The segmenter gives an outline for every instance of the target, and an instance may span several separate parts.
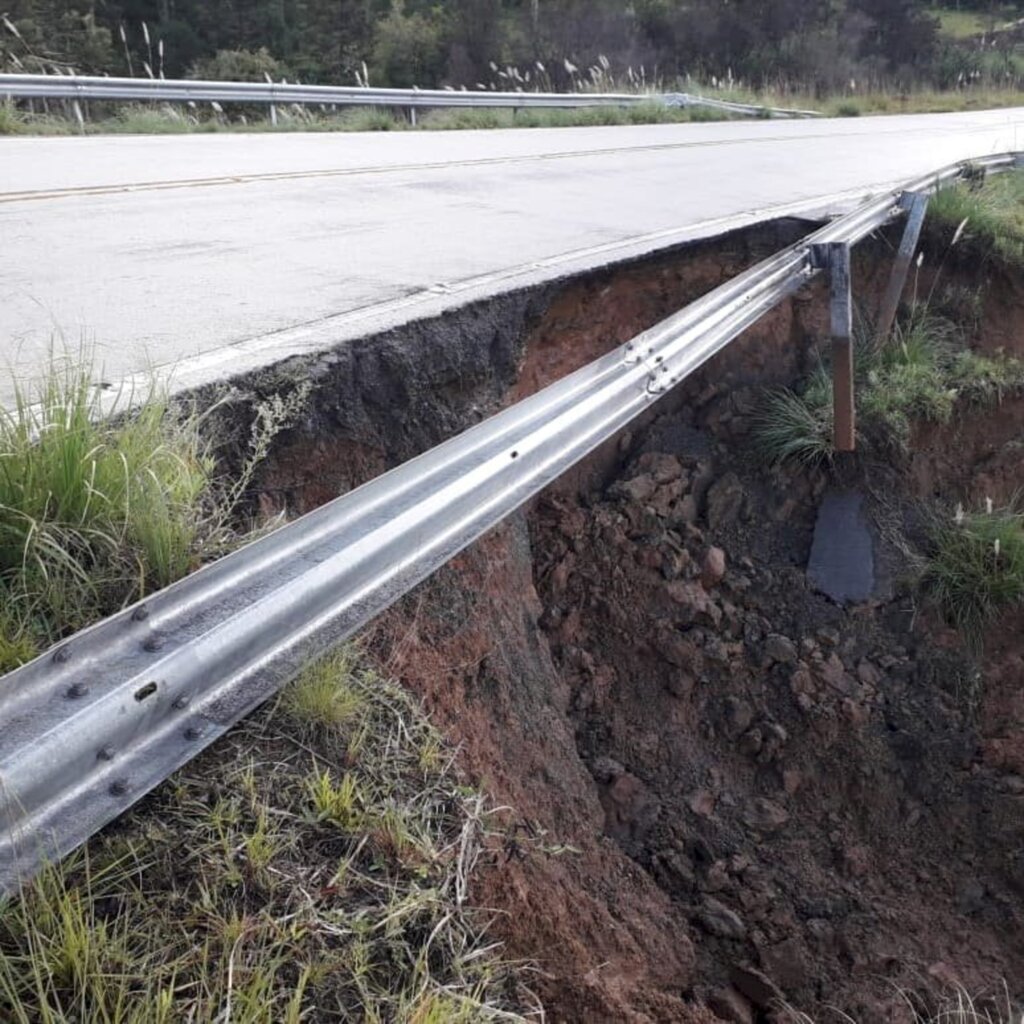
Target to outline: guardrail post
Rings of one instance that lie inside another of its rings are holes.
[[[883,300],[880,308],[877,329],[877,336],[880,341],[886,341],[892,330],[913,257],[918,244],[929,202],[929,196],[925,193],[905,193],[901,199],[901,206],[909,211],[908,219]]]
[[[855,423],[852,304],[850,257],[850,246],[845,242],[828,243],[826,248],[830,282],[830,302],[833,384],[834,445],[838,452],[851,452],[855,450]]]
[[[409,108],[411,126],[414,128],[417,126],[417,112],[415,106]]]
[[[269,111],[270,121],[272,126],[276,127],[278,125],[278,121],[276,104],[271,103],[269,107]]]

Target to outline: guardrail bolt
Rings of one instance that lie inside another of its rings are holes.
[[[72,684],[66,692],[66,697],[70,699],[76,699],[81,698],[87,695],[89,691],[89,687],[84,682],[77,682]]]
[[[177,710],[185,709],[191,702],[191,696],[186,694],[181,694],[174,699],[171,706]]]
[[[200,726],[193,725],[188,727],[185,731],[184,735],[187,740],[192,741],[200,739],[204,734],[205,730]]]
[[[149,617],[150,613],[148,609],[145,605],[141,605],[133,612],[132,617],[133,621],[140,622],[146,621]]]
[[[110,795],[115,796],[122,796],[127,794],[130,789],[129,781],[126,779],[118,779],[111,783],[109,790]]]
[[[115,749],[111,746],[108,745],[101,748],[97,753],[97,759],[103,761],[112,761],[115,755]]]
[[[165,643],[164,638],[157,634],[153,634],[144,641],[143,646],[144,650],[151,653],[158,652],[164,647]]]
[[[70,659],[71,655],[71,651],[70,647],[66,646],[58,649],[53,655],[52,660],[58,664],[66,664]]]

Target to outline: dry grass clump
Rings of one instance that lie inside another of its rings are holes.
[[[947,233],[961,233],[963,247],[969,255],[983,259],[994,258],[1016,268],[1024,266],[1024,173],[1010,173],[992,177],[980,182],[961,184],[941,190],[932,200],[929,213],[929,222]]]
[[[161,1022],[260,1024],[322,1020],[437,1022],[523,1021],[515,977],[486,938],[484,916],[468,907],[469,888],[488,825],[481,796],[466,787],[453,765],[453,755],[403,688],[360,668],[349,649],[308,670],[273,707],[260,711],[62,866],[46,871],[18,897],[0,904],[0,1019],[16,1024],[151,1024]]]

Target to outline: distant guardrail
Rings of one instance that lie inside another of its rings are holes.
[[[688,93],[558,93],[453,89],[403,89],[193,80],[174,80],[26,74],[0,74],[0,98],[116,102],[171,102],[233,104],[266,104],[273,108],[290,104],[334,106],[377,106],[416,109],[441,108],[568,109],[635,105],[654,102],[676,107],[696,106],[751,117],[802,118],[821,116],[818,112],[735,103]]]

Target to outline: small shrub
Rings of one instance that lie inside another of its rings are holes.
[[[835,112],[836,116],[848,118],[861,116],[861,108],[854,102],[842,102],[836,107]]]

